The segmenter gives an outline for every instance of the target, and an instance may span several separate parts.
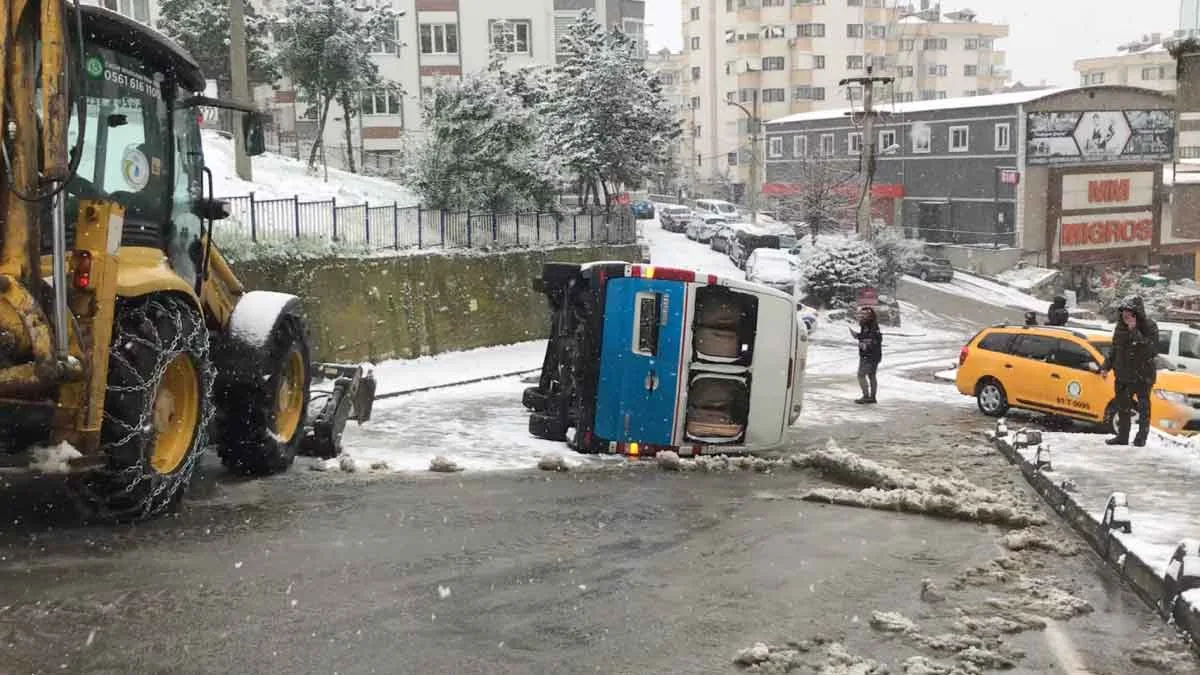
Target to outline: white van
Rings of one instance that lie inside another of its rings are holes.
[[[1175,369],[1192,373],[1200,374],[1200,328],[1194,325],[1169,322],[1158,322],[1159,340],[1158,353],[1166,358]]]
[[[694,209],[703,214],[708,214],[721,216],[732,219],[739,219],[739,211],[736,205],[723,200],[709,199],[699,199],[694,202]]]

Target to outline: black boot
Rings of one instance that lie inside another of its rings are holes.
[[[867,404],[873,402],[871,398],[865,395],[864,395],[854,401],[857,404]]]
[[[1117,436],[1106,440],[1106,445],[1115,446],[1124,446],[1129,444],[1128,436],[1123,436],[1119,435]]]
[[[1107,440],[1105,444],[1112,446],[1123,446],[1129,444],[1130,423],[1128,417],[1122,418],[1118,416],[1118,426],[1116,436]]]
[[[1138,431],[1133,441],[1133,445],[1139,447],[1144,447],[1148,439],[1149,430],[1147,426],[1139,426]]]

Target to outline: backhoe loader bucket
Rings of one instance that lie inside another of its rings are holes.
[[[342,450],[342,437],[347,421],[353,420],[360,424],[370,420],[376,389],[376,381],[373,375],[359,366],[319,363],[314,363],[308,418],[305,425],[305,434],[300,447],[301,454],[325,459],[338,456]]]

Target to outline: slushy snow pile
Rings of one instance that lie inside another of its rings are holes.
[[[54,446],[39,446],[32,449],[29,467],[31,471],[47,474],[64,474],[70,472],[69,461],[81,457],[81,453],[68,442],[64,441]]]
[[[860,489],[818,488],[801,495],[803,501],[897,511],[1020,528],[1044,523],[1046,519],[1013,497],[984,489],[964,480],[933,477],[886,466],[843,450],[831,439],[825,448],[792,458],[794,466],[817,469],[830,479]]]
[[[1010,269],[1000,273],[995,277],[1001,282],[1016,289],[1027,291],[1045,283],[1058,274],[1057,270],[1032,266],[1027,266]]]

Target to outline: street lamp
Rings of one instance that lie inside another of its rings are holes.
[[[752,100],[753,112],[738,102],[731,99],[726,99],[726,103],[740,109],[747,117],[748,129],[750,133],[751,149],[750,185],[748,199],[751,211],[751,224],[757,224],[759,189],[758,183],[759,163],[758,149],[759,139],[759,129],[761,122],[758,115],[758,91],[754,90]]]

